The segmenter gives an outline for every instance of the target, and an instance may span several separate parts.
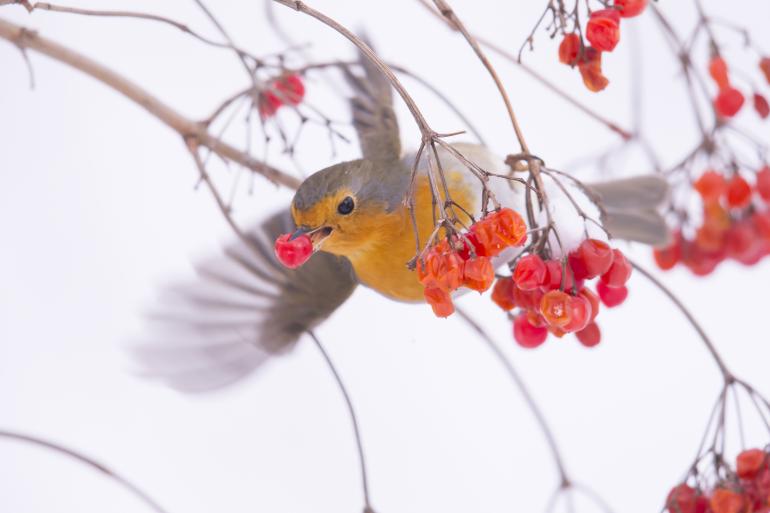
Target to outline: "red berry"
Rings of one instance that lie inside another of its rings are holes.
[[[683,483],[683,484],[678,485],[671,490],[666,501],[666,506],[669,513],[696,513],[696,503],[697,491],[688,485]]]
[[[586,28],[586,37],[593,47],[601,51],[611,52],[619,42],[620,36],[620,14],[618,10],[612,9],[601,9],[603,10],[594,11],[591,15]]]
[[[709,73],[719,88],[721,90],[729,87],[730,83],[728,75],[728,68],[723,58],[717,55],[712,58],[709,64]]]
[[[661,270],[670,270],[681,260],[681,235],[678,231],[674,236],[672,243],[668,246],[664,248],[654,248],[653,255],[656,263]]]
[[[464,280],[463,285],[468,288],[481,292],[485,291],[493,284],[495,275],[494,269],[490,260],[486,257],[476,257],[465,261],[463,271]]]
[[[258,97],[258,110],[261,118],[266,119],[272,117],[282,105],[282,101],[271,91],[262,91]]]
[[[645,10],[647,6],[648,0],[615,0],[614,5],[619,8],[621,17],[626,18],[635,17]]]
[[[530,322],[525,314],[521,314],[514,318],[513,325],[513,332],[516,342],[523,347],[528,348],[534,348],[539,346],[546,341],[548,330],[544,327],[534,326]]]
[[[546,274],[546,266],[542,259],[537,254],[530,254],[521,258],[517,263],[513,274],[513,278],[519,289],[527,291],[536,289],[544,283]]]
[[[600,299],[594,292],[587,288],[584,288],[579,291],[579,295],[584,298],[589,302],[591,309],[591,313],[590,322],[593,322],[596,318],[599,312],[600,308]]]
[[[290,74],[275,81],[273,84],[274,89],[279,92],[278,96],[284,103],[292,105],[298,105],[303,100],[305,93],[305,88],[301,78],[295,74]]]
[[[617,249],[613,249],[613,259],[610,267],[605,273],[601,275],[601,281],[610,287],[623,287],[630,277],[632,271],[632,267],[621,251]]]
[[[602,52],[592,47],[584,48],[583,56],[579,59],[578,68],[586,88],[593,92],[598,92],[606,88],[610,81],[603,75],[602,68]]]
[[[609,287],[601,281],[599,281],[596,286],[598,294],[603,304],[609,308],[617,306],[623,303],[627,297],[628,291],[625,286],[619,287]]]
[[[702,174],[694,184],[694,188],[698,192],[705,202],[711,202],[718,201],[719,199],[724,193],[727,187],[726,181],[723,175],[713,170],[708,170]]]
[[[581,330],[576,332],[575,334],[580,343],[586,347],[593,347],[597,345],[601,340],[601,332],[597,324],[591,321],[586,327]]]
[[[768,461],[768,456],[762,449],[750,449],[742,452],[737,456],[736,472],[739,477],[745,479],[754,479],[762,468],[766,466]]]
[[[763,57],[760,61],[759,65],[760,69],[764,75],[768,83],[770,83],[770,57]]]
[[[710,506],[714,513],[744,513],[745,509],[745,502],[743,496],[731,490],[724,488],[719,488],[713,491],[710,501]]]
[[[770,167],[766,165],[761,169],[757,172],[755,180],[755,188],[761,197],[765,202],[770,203]]]
[[[449,316],[454,312],[454,308],[450,294],[445,290],[435,287],[429,287],[424,288],[424,296],[426,300],[431,306],[435,315],[444,318]]]
[[[463,260],[468,260],[471,256],[471,246],[477,256],[489,256],[484,245],[482,245],[478,238],[478,234],[474,231],[470,231],[463,237],[461,237],[458,245],[462,245],[458,252],[458,253]]]
[[[754,229],[759,236],[766,242],[770,242],[770,210],[766,210],[762,211],[755,211],[750,218]]]
[[[577,332],[583,330],[592,320],[592,311],[591,302],[583,296],[579,295],[577,296],[569,296],[569,301],[568,305],[570,314],[570,321],[561,328],[566,332]]]
[[[755,110],[762,119],[766,119],[770,114],[770,105],[765,97],[758,93],[753,94],[753,102]]]
[[[605,242],[595,239],[588,239],[583,241],[579,247],[569,255],[569,262],[574,274],[575,279],[591,279],[603,274],[610,268],[613,258],[612,248]]]
[[[517,285],[514,289],[514,299],[517,305],[518,306],[524,309],[536,311],[539,310],[539,305],[544,294],[539,287],[528,291],[522,290]]]
[[[558,48],[559,61],[570,66],[577,64],[579,54],[581,46],[581,39],[576,33],[571,33],[565,35]]]
[[[571,322],[571,310],[569,306],[571,296],[564,292],[557,290],[551,290],[545,294],[541,300],[540,307],[540,313],[550,326],[562,327]]]
[[[727,185],[726,197],[728,206],[732,208],[742,208],[748,206],[751,201],[752,190],[748,182],[736,173]]]
[[[283,234],[276,239],[274,250],[276,256],[281,263],[285,266],[293,269],[299,267],[309,259],[313,252],[313,245],[309,236],[303,234],[291,240],[292,234]]]
[[[491,295],[492,300],[502,309],[508,311],[512,309],[516,306],[516,303],[514,294],[515,284],[511,278],[499,278],[496,282]]]
[[[743,94],[738,90],[729,86],[721,90],[714,101],[714,107],[718,114],[723,117],[731,117],[737,114],[743,105],[745,100]]]
[[[544,291],[562,289],[562,278],[564,278],[563,289],[568,292],[572,290],[575,283],[572,272],[569,266],[565,266],[561,260],[550,260],[546,262],[546,276],[542,287]],[[562,272],[566,272],[564,277]]]

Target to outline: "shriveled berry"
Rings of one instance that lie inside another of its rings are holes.
[[[592,279],[606,272],[612,264],[613,256],[612,248],[605,242],[595,239],[587,239],[582,242],[578,248],[569,255],[569,262],[574,274],[575,279]]]
[[[762,449],[750,449],[741,452],[737,457],[736,468],[736,472],[739,477],[745,479],[754,479],[762,468],[767,466],[768,460],[768,455]]]
[[[599,344],[601,340],[601,332],[599,327],[596,323],[592,322],[581,330],[576,332],[575,335],[579,342],[586,347],[593,347]]]
[[[702,174],[693,184],[696,191],[698,192],[705,202],[717,202],[726,190],[727,184],[723,175],[713,170],[708,170]]]
[[[491,256],[487,254],[486,248],[479,240],[477,231],[470,231],[460,238],[457,244],[459,248],[458,253],[463,260],[471,258],[473,252],[477,256]]]
[[[571,269],[559,260],[549,260],[545,262],[546,266],[546,274],[544,282],[541,286],[544,291],[561,289],[569,292],[573,287],[575,283]]]
[[[522,216],[515,211],[509,208],[502,208],[490,214],[487,218],[494,228],[496,234],[507,247],[524,245],[526,238],[527,226]]]
[[[449,316],[454,312],[454,308],[450,294],[445,290],[435,287],[426,287],[424,290],[424,296],[426,300],[430,305],[435,315],[444,318]]]
[[[276,239],[274,250],[276,256],[281,263],[285,266],[293,269],[299,267],[309,259],[313,252],[313,246],[312,241],[308,235],[304,234],[291,239],[292,234],[283,234]]]
[[[720,90],[729,87],[730,83],[728,73],[728,68],[726,63],[722,57],[717,55],[712,58],[709,63],[709,73],[719,88]]]
[[[600,92],[608,86],[609,81],[604,75],[602,71],[602,52],[592,47],[584,48],[583,56],[579,58],[578,67],[580,73],[584,84],[586,88],[593,92]]]
[[[609,287],[601,281],[599,281],[596,286],[599,297],[604,305],[610,308],[617,306],[623,303],[627,297],[628,291],[625,286],[617,287]]]
[[[463,285],[468,288],[481,292],[485,291],[491,286],[494,281],[494,269],[490,260],[486,257],[476,257],[465,261],[463,271],[464,280]]]
[[[745,101],[743,94],[735,88],[729,86],[721,90],[714,101],[714,106],[717,113],[723,117],[733,117],[739,112]]]
[[[514,338],[519,345],[526,348],[534,348],[539,346],[545,342],[548,332],[547,328],[532,325],[525,314],[520,314],[514,318],[513,325],[513,330]]]
[[[450,292],[460,287],[463,282],[463,274],[464,262],[460,257],[449,245],[445,238],[442,241],[429,249],[423,260],[417,263],[418,280],[426,287],[437,288]]]
[[[541,301],[540,308],[540,313],[550,326],[562,327],[571,322],[571,310],[569,306],[571,297],[569,294],[558,290],[551,290],[544,295]]]
[[[730,180],[727,185],[726,198],[728,206],[732,208],[745,208],[751,201],[752,190],[748,182],[736,173]]]
[[[545,282],[546,266],[542,259],[537,254],[530,254],[522,257],[517,263],[513,274],[513,278],[519,289],[527,291],[539,288]]]
[[[759,195],[766,203],[770,203],[770,167],[766,165],[761,169],[757,172],[755,180],[755,188]]]
[[[647,6],[649,0],[615,0],[614,5],[619,8],[621,17],[625,18],[629,18],[637,16],[643,12]]]
[[[632,272],[632,267],[622,252],[618,249],[613,249],[613,258],[611,266],[605,273],[601,275],[601,281],[610,287],[617,287],[624,286],[630,277]]]
[[[561,328],[565,331],[569,333],[581,331],[592,321],[592,309],[590,301],[581,295],[575,296],[570,295],[568,306],[570,314],[570,321]]]
[[[753,102],[754,108],[757,113],[762,119],[766,119],[770,114],[770,104],[766,98],[762,95],[756,92],[753,96]]]
[[[760,70],[764,75],[768,83],[770,83],[770,57],[763,57],[760,61],[759,66]]]
[[[494,302],[502,309],[508,311],[514,308],[516,305],[514,294],[515,284],[512,278],[507,277],[505,278],[501,278],[497,280],[493,289],[491,297]]]
[[[592,12],[586,28],[586,37],[593,47],[600,51],[610,52],[615,48],[619,41],[620,37],[620,14],[618,10],[614,9],[603,9]]]
[[[560,62],[572,66],[576,65],[581,46],[581,39],[576,33],[570,33],[565,35],[559,46],[558,53]]]

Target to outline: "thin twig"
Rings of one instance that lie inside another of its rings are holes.
[[[17,441],[45,448],[64,455],[81,463],[90,468],[103,474],[136,497],[151,509],[157,513],[167,513],[167,511],[145,492],[126,478],[102,464],[87,456],[73,449],[65,447],[61,445],[48,440],[21,433],[4,430],[0,430],[0,438]]]
[[[370,502],[369,489],[365,456],[361,435],[360,428],[355,410],[349,394],[340,375],[323,345],[312,330],[307,332],[321,353],[339,388],[344,398],[351,421],[353,427],[359,459],[363,492],[365,504],[364,513],[373,512]]]
[[[201,145],[210,149],[226,159],[237,163],[263,176],[273,182],[295,190],[299,186],[300,180],[276,168],[256,159],[208,133],[206,127],[187,118],[164,103],[147,91],[115,71],[83,55],[25,28],[0,18],[0,39],[4,39],[23,48],[33,50],[70,66],[92,77],[118,92],[137,104],[182,136],[194,138]]]

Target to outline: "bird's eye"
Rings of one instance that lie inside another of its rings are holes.
[[[348,215],[353,211],[354,207],[354,200],[350,196],[346,196],[338,205],[337,210],[340,214],[344,215]]]

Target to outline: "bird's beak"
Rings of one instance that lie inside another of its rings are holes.
[[[290,236],[289,240],[293,240],[302,235],[308,235],[312,242],[314,251],[318,251],[324,241],[332,232],[332,228],[325,226],[314,228],[304,226],[301,226]]]

